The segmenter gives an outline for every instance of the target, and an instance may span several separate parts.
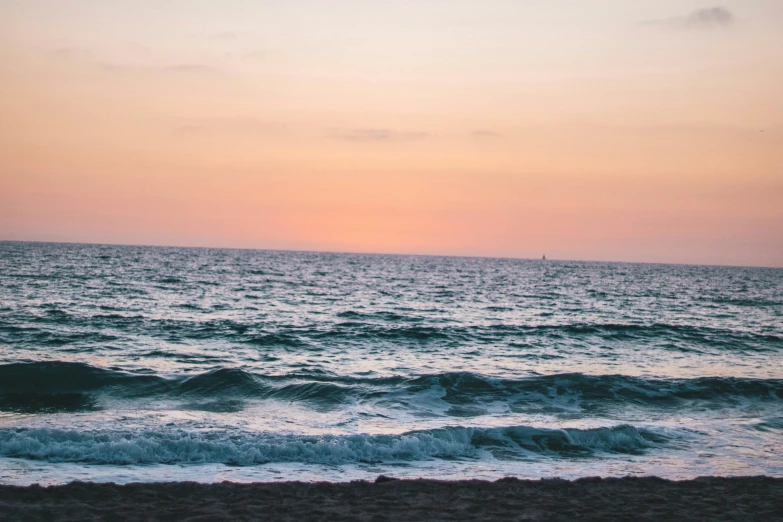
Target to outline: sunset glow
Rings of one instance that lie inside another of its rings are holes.
[[[0,0],[0,240],[23,240],[523,257],[632,261],[783,266],[783,3],[777,0],[729,0],[718,10],[689,0],[419,1],[138,0],[92,1]]]

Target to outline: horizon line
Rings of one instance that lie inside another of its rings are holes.
[[[223,247],[196,245],[172,245],[150,244],[114,243],[67,241],[23,240],[13,239],[0,239],[0,243],[22,243],[68,245],[124,247],[154,248],[228,250],[274,252],[351,255],[388,256],[415,257],[434,257],[474,259],[533,261],[620,264],[632,264],[678,266],[729,268],[753,268],[779,270],[783,270],[783,266],[755,265],[710,264],[666,262],[642,261],[590,260],[550,258],[543,259],[538,258],[507,256],[473,255],[409,253],[369,252],[292,249],[283,249],[252,247]]]

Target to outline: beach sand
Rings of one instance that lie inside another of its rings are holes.
[[[328,483],[258,483],[254,484],[145,483],[124,485],[81,483],[77,482],[62,486],[42,487],[36,485],[27,487],[0,486],[0,520],[371,520],[626,520],[783,520],[783,478],[755,477],[727,478],[700,478],[688,481],[669,481],[653,477],[637,478],[527,481],[508,478],[493,482],[473,481],[393,480],[381,476],[376,482]]]

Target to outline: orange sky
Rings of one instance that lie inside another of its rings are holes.
[[[783,4],[778,0],[734,0],[720,8],[684,0],[418,1],[132,0],[0,0],[0,239],[531,257],[783,266]]]

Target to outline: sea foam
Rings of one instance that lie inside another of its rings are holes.
[[[553,456],[570,454],[586,456],[597,452],[620,453],[637,453],[668,441],[668,435],[627,425],[589,429],[551,429],[522,426],[491,428],[452,427],[408,432],[396,435],[371,435],[365,434],[312,436],[272,433],[251,433],[213,430],[200,432],[180,430],[138,431],[75,431],[41,428],[0,429],[0,456],[57,462],[72,462],[122,465],[139,464],[223,463],[233,465],[250,465],[277,462],[292,462],[321,464],[374,463],[436,459],[477,458],[499,450],[497,454],[507,459],[522,458],[529,454],[549,455]]]

